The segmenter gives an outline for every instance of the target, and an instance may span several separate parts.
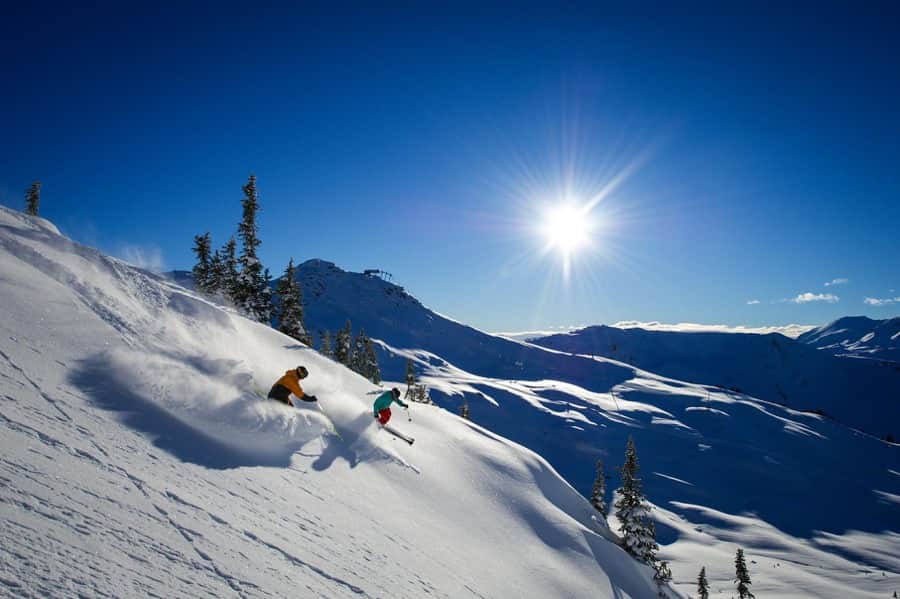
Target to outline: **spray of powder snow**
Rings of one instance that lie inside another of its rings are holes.
[[[328,427],[327,419],[315,410],[291,408],[278,403],[261,399],[243,385],[252,377],[249,372],[234,369],[235,363],[222,360],[208,360],[197,357],[186,359],[119,348],[106,354],[107,377],[130,390],[143,400],[161,409],[179,421],[200,433],[241,451],[264,454],[283,451],[288,446],[299,447],[321,435]]]

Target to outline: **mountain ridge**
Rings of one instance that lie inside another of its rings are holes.
[[[900,363],[900,317],[877,320],[862,316],[846,316],[798,336],[798,341],[834,355],[890,361]]]

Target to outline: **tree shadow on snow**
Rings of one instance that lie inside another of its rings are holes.
[[[182,422],[164,409],[134,391],[118,374],[106,355],[99,354],[79,362],[69,375],[70,382],[83,392],[93,404],[105,410],[117,413],[123,424],[150,437],[154,446],[169,453],[180,460],[213,469],[229,469],[250,466],[288,467],[292,456],[301,447],[299,443],[285,445],[276,449],[270,446],[258,451],[233,447],[219,441]]]

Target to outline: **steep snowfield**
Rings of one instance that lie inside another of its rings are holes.
[[[841,318],[833,322],[809,331],[798,337],[798,341],[835,355],[870,358],[900,363],[900,317],[882,320],[875,320],[862,316]]]
[[[20,597],[469,597],[656,597],[651,574],[611,543],[608,528],[592,520],[590,505],[537,454],[436,407],[414,406],[409,416],[399,410],[392,424],[418,438],[412,448],[375,429],[369,411],[375,388],[366,381],[270,329],[215,306],[170,283],[61,237],[51,224],[0,207],[0,539],[0,595]],[[267,388],[284,369],[306,363],[311,373],[304,386],[319,397],[341,437],[328,432],[329,422],[313,407],[290,408],[257,399],[254,391]]]
[[[438,404],[456,411],[464,398],[468,401],[473,421],[535,450],[583,494],[590,493],[596,459],[604,459],[611,489],[619,483],[614,468],[621,465],[627,435],[636,438],[646,493],[654,503],[663,558],[671,560],[678,589],[693,594],[693,581],[702,565],[723,597],[732,590],[734,548],[745,547],[759,597],[882,597],[900,589],[900,509],[900,448],[833,420],[711,384],[690,383],[599,356],[575,355],[492,336],[437,315],[395,286],[375,278],[343,271],[331,264],[315,260],[300,267],[309,324],[334,331],[348,319],[382,341],[382,365],[390,377],[401,378],[407,358],[413,359]],[[750,343],[750,349],[734,349],[749,360],[745,366],[761,380],[801,359],[799,367],[815,374],[805,359],[828,370],[846,361],[819,353],[784,337],[729,333],[733,343]],[[701,382],[718,373],[725,347],[715,346],[706,351],[717,359],[700,363]],[[772,353],[782,356],[770,372],[759,358]],[[843,397],[823,388],[835,407]],[[870,398],[853,397],[850,406]],[[773,348],[773,337],[784,350]]]

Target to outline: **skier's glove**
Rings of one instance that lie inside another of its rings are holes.
[[[303,399],[306,401],[313,402],[317,402],[317,397],[313,395],[305,395]]]

